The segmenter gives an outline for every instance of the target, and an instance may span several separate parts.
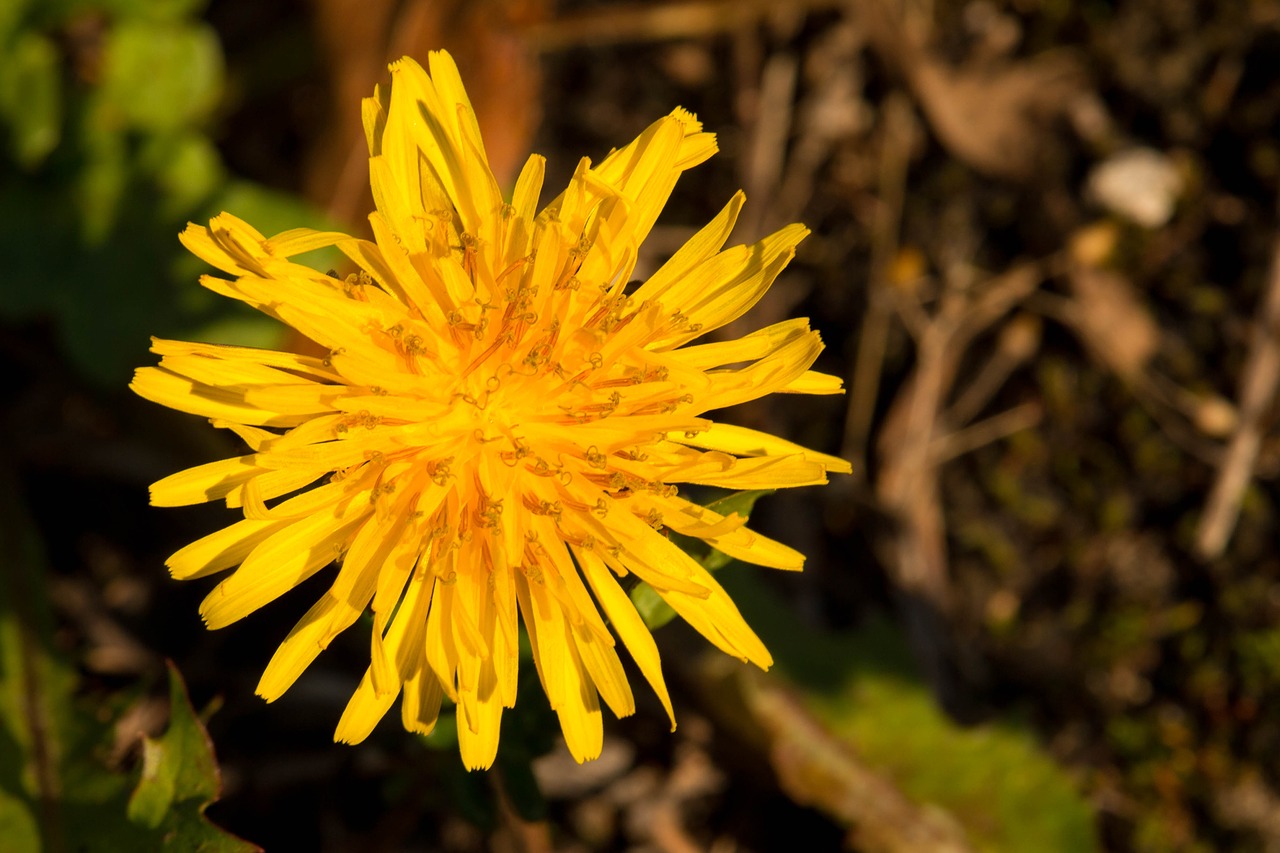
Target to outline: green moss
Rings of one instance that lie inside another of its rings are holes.
[[[837,633],[816,632],[803,625],[743,568],[720,575],[741,609],[771,649],[783,674],[797,684],[809,709],[835,733],[847,739],[856,752],[915,801],[940,806],[959,820],[976,849],[990,851],[1088,851],[1098,849],[1091,809],[1067,774],[1043,752],[1034,734],[1015,718],[1007,717],[976,727],[962,727],[946,716],[915,673],[903,638],[885,620],[872,620],[856,630]]]

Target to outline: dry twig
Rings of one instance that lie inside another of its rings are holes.
[[[917,804],[902,793],[891,781],[868,766],[848,743],[832,733],[807,711],[792,691],[781,683],[720,656],[702,655],[688,674],[724,727],[737,732],[768,756],[783,789],[796,802],[821,810],[849,830],[850,847],[870,853],[905,853],[925,850],[940,853],[959,853],[971,849],[957,820],[938,806]]]
[[[1230,442],[1205,506],[1196,535],[1195,550],[1203,559],[1214,559],[1222,554],[1237,522],[1244,493],[1251,478],[1261,445],[1265,419],[1275,399],[1280,382],[1280,240],[1274,253],[1261,313],[1241,380],[1238,426]]]
[[[898,250],[898,239],[910,153],[916,130],[916,122],[909,105],[902,95],[891,95],[886,99],[883,109],[884,127],[881,151],[879,201],[872,237],[870,268],[867,287],[868,302],[861,329],[851,382],[841,456],[865,464],[867,440],[878,394],[893,302],[887,270]],[[855,465],[855,471],[866,470],[864,465]]]

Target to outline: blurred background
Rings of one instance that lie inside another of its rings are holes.
[[[1280,555],[1276,534],[1280,441],[1273,426],[1280,371],[1280,270],[1275,267],[1280,150],[1280,3],[1275,0],[947,0],[587,2],[568,0],[5,0],[0,3],[0,351],[5,388],[0,430],[0,823],[22,849],[161,849],[127,832],[207,817],[267,850],[1011,850],[1280,850]],[[679,623],[656,631],[681,726],[675,733],[641,684],[635,717],[607,723],[604,756],[579,768],[565,751],[536,683],[506,720],[497,769],[466,774],[446,724],[428,740],[407,735],[390,719],[361,747],[333,746],[330,733],[367,662],[368,624],[349,630],[277,704],[264,705],[252,690],[274,648],[327,584],[323,574],[250,619],[215,634],[203,631],[196,606],[213,583],[169,581],[163,558],[233,517],[220,508],[149,509],[145,486],[178,469],[240,452],[204,422],[139,401],[124,389],[153,335],[277,347],[302,343],[197,286],[202,267],[176,241],[183,224],[229,210],[267,233],[304,225],[365,232],[371,203],[359,109],[391,58],[445,47],[460,64],[499,180],[508,188],[529,150],[548,155],[547,202],[583,155],[598,159],[680,104],[718,135],[722,154],[685,176],[642,255],[639,274],[653,269],[742,187],[749,198],[733,242],[749,242],[796,219],[814,230],[767,299],[723,334],[734,336],[789,316],[810,316],[829,347],[816,367],[846,377],[847,396],[769,402],[725,414],[853,461],[855,476],[759,502],[757,526],[810,555],[803,576],[729,565],[718,574],[779,661],[766,677],[716,653]],[[133,793],[128,831],[111,835],[141,774],[144,734],[148,768],[195,754],[163,795]],[[189,706],[170,705],[164,660],[174,661],[218,751],[214,767]],[[201,824],[202,849],[238,849],[230,837]]]

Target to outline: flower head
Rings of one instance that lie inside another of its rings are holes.
[[[713,422],[704,413],[776,392],[836,393],[840,380],[810,371],[822,343],[804,320],[784,321],[737,340],[691,343],[749,310],[788,262],[807,229],[793,224],[751,246],[722,249],[744,199],[741,193],[639,288],[628,289],[638,250],[681,173],[714,154],[715,141],[687,111],[676,110],[595,166],[583,158],[565,192],[538,212],[544,160],[530,156],[507,202],[490,171],[472,109],[450,56],[431,53],[428,72],[408,58],[391,65],[392,85],[363,104],[375,211],[370,217],[374,241],[298,228],[269,238],[227,213],[181,234],[184,246],[231,278],[204,276],[202,285],[276,317],[330,352],[325,358],[256,349],[155,340],[160,366],[139,369],[131,387],[144,398],[207,418],[242,437],[251,452],[174,474],[152,485],[152,503],[166,507],[222,499],[245,518],[178,551],[167,563],[175,579],[194,579],[236,567],[204,600],[200,612],[210,629],[236,622],[322,570],[333,584],[278,647],[257,688],[269,702],[280,696],[338,633],[372,609],[371,664],[338,723],[337,740],[362,741],[401,693],[402,722],[410,731],[431,731],[445,695],[457,704],[460,750],[468,767],[488,767],[495,758],[502,712],[515,704],[520,621],[528,631],[539,676],[575,759],[593,759],[602,748],[600,698],[619,716],[633,712],[633,697],[614,644],[620,638],[675,722],[654,642],[619,581],[632,575],[645,582],[706,638],[729,654],[767,668],[772,658],[713,576],[667,537],[672,530],[753,564],[800,570],[802,555],[680,495],[680,483],[749,489],[819,484],[848,463],[760,432]],[[340,248],[357,270],[340,280],[289,260],[326,245]]]

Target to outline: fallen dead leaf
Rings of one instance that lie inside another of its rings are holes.
[[[1150,311],[1129,281],[1119,273],[1079,264],[1071,271],[1069,279],[1074,298],[1068,305],[1067,318],[1092,355],[1126,381],[1136,380],[1144,371],[1160,346],[1160,329]]]

